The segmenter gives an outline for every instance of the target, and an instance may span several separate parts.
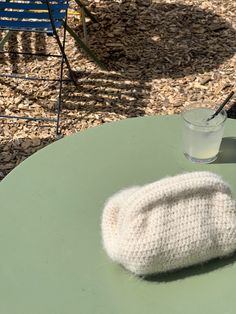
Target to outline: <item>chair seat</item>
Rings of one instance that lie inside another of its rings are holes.
[[[27,1],[25,0],[20,2],[16,1],[12,1],[0,0],[0,29],[15,30],[23,31],[44,32],[48,33],[52,32],[52,26],[49,13],[47,4],[45,0],[40,1],[36,0],[31,0]],[[60,28],[62,26],[62,22],[66,15],[66,11],[68,7],[68,0],[48,0],[51,10],[53,20],[56,28]]]

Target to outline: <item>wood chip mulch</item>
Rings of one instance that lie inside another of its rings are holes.
[[[180,112],[185,107],[194,102],[204,102],[214,107],[225,98],[236,86],[236,2],[232,0],[184,0],[180,1],[170,0],[87,0],[86,4],[97,18],[98,24],[87,20],[87,43],[107,67],[109,71],[102,71],[80,48],[67,33],[66,52],[72,67],[78,76],[78,88],[70,83],[64,83],[63,90],[62,132],[65,136],[84,129],[117,120],[144,115],[169,115]],[[1,120],[0,131],[0,179],[4,178],[12,169],[32,154],[55,140],[55,127],[41,123],[9,120]],[[0,114],[14,115],[55,117],[55,105],[59,86],[54,82],[25,81],[0,77]],[[56,78],[59,70],[59,60],[53,57],[47,58],[39,56],[31,57],[27,55],[0,54],[1,73],[23,73],[45,77]],[[58,49],[54,38],[40,34],[13,33],[10,37],[5,49],[38,53],[57,53]],[[69,24],[79,35],[83,36],[79,15],[69,15]],[[71,0],[71,13],[79,10]]]

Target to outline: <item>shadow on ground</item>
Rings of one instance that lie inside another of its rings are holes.
[[[145,114],[145,107],[149,99],[153,79],[162,79],[169,78],[176,79],[199,73],[204,73],[215,69],[226,60],[232,57],[236,51],[236,33],[231,24],[218,15],[210,11],[191,5],[163,3],[155,3],[148,0],[124,1],[118,2],[101,0],[97,2],[92,2],[90,6],[100,23],[89,23],[88,28],[89,45],[107,65],[111,72],[83,71],[79,72],[79,82],[78,87],[74,88],[73,84],[66,84],[63,89],[64,104],[65,108],[82,109],[93,112],[99,111],[108,112],[122,112],[127,117],[137,116]],[[33,49],[39,52],[46,52],[47,44],[44,35],[22,34],[19,41],[14,35],[10,40],[10,48],[22,47],[29,51]],[[13,71],[19,70],[14,54],[11,61]],[[36,36],[32,48],[32,36]],[[40,104],[48,103],[44,98]],[[52,83],[48,88],[55,89]],[[81,34],[81,28],[76,29]],[[74,28],[79,26],[75,23]]]
[[[0,53],[0,60],[1,64],[6,64],[9,56],[9,62],[11,65],[9,73],[14,72],[12,73],[17,73],[22,72],[22,68],[21,59],[24,63],[31,62],[32,58],[40,60],[44,59],[40,56],[30,56],[30,54],[47,54],[47,48],[46,37],[48,36],[41,33],[17,32],[11,31],[7,42],[4,46],[3,51],[10,52],[10,54],[6,53]],[[7,31],[1,33],[0,39],[2,39],[7,33]],[[19,55],[14,52],[22,52],[27,54]]]
[[[153,79],[166,77],[177,78],[193,74],[206,72],[216,68],[226,60],[234,55],[236,51],[236,32],[232,25],[218,15],[208,10],[204,10],[198,7],[191,5],[186,5],[179,3],[172,4],[168,3],[155,3],[147,0],[128,1],[124,0],[119,3],[104,1],[100,1],[91,5],[97,17],[100,22],[99,26],[95,24],[91,24],[89,28],[89,37],[91,40],[91,45],[95,51],[100,51],[101,57],[105,55],[105,59],[110,69],[124,72],[126,77],[148,81]]]
[[[146,105],[149,101],[152,84],[154,79],[180,79],[179,84],[181,84],[181,78],[191,75],[202,74],[218,68],[224,62],[236,53],[236,31],[231,24],[215,13],[192,5],[161,3],[154,3],[149,0],[139,1],[124,1],[118,2],[101,0],[97,3],[92,2],[91,7],[100,23],[89,23],[88,28],[88,39],[91,47],[115,74],[109,73],[100,73],[82,74],[79,87],[80,91],[79,96],[73,90],[65,92],[76,96],[78,108],[86,101],[90,109],[115,112],[121,109],[127,117],[133,116],[133,107],[138,115],[144,114]],[[66,97],[69,107],[76,103],[73,97]],[[81,34],[81,29],[77,29]]]

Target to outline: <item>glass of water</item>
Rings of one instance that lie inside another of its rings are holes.
[[[182,113],[183,123],[183,148],[185,156],[193,162],[198,163],[210,163],[216,160],[221,142],[224,130],[224,124],[226,120],[227,115],[224,109],[216,116],[212,119],[208,121],[207,119],[213,115],[215,111],[213,109],[200,107],[198,108],[192,108]]]

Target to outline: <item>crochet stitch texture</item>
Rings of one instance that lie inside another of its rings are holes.
[[[232,253],[236,248],[236,203],[232,198],[230,188],[218,175],[208,172],[191,172],[161,179],[141,187],[137,186],[122,190],[111,197],[105,205],[102,217],[102,235],[104,248],[111,259],[137,275],[155,274],[177,269],[204,262],[216,257],[221,257]]]

